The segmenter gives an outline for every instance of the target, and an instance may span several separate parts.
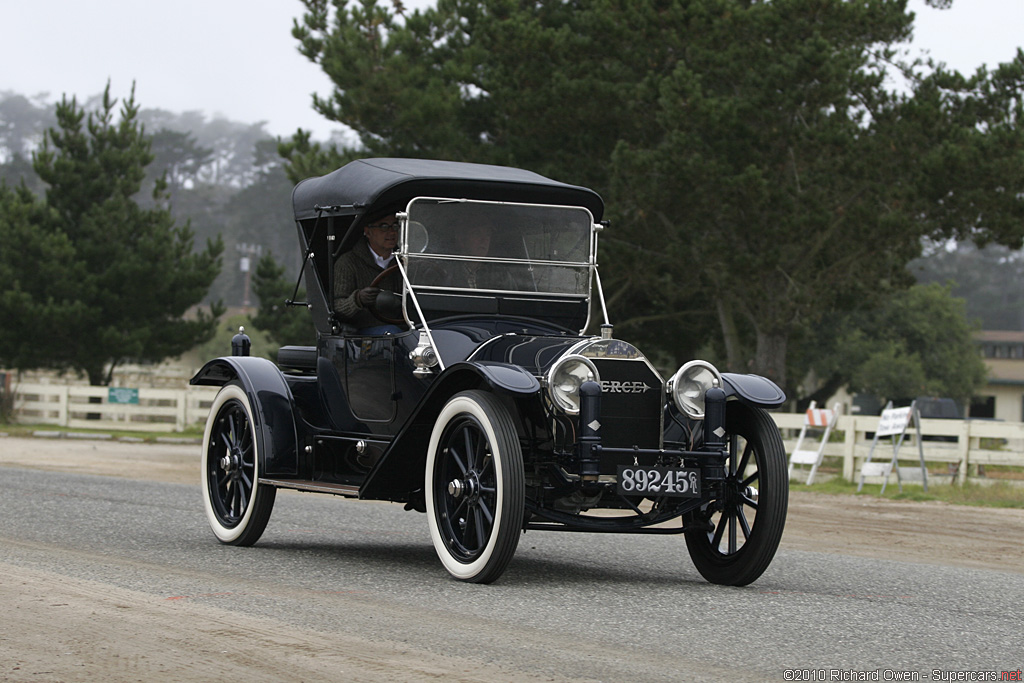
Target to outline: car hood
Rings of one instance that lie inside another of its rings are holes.
[[[640,351],[630,343],[620,340],[595,337],[564,337],[506,334],[486,341],[470,356],[469,360],[501,362],[517,365],[539,376],[544,375],[558,359],[568,354],[577,354],[587,357],[599,365],[604,361],[626,360],[631,361],[642,361],[653,373],[653,368]]]
[[[544,374],[551,365],[561,357],[587,341],[587,338],[575,337],[557,337],[505,334],[486,341],[474,351],[468,360],[500,362],[516,365],[538,376]]]

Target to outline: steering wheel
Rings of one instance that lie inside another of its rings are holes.
[[[409,221],[407,231],[408,248],[410,253],[425,253],[429,245],[429,234],[424,224],[418,221]]]
[[[387,290],[381,290],[378,294],[376,300],[366,308],[373,316],[382,322],[389,324],[401,325],[405,323],[404,318],[398,317],[391,317],[380,311],[379,306],[382,297],[389,298],[400,301],[399,295]],[[398,264],[395,263],[381,271],[373,280],[369,286],[376,287],[398,268]]]

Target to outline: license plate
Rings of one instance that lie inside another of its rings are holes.
[[[686,497],[700,497],[700,473],[698,469],[694,469],[648,466],[627,466],[619,465],[618,471],[617,493],[624,495],[641,495],[651,497],[663,496]]]

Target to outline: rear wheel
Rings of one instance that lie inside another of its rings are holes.
[[[766,570],[774,557],[783,533],[788,505],[788,482],[785,450],[777,427],[766,411],[733,401],[727,406],[726,425],[729,453],[727,464],[727,477],[722,495],[688,516],[687,523],[713,524],[713,531],[686,533],[687,548],[696,567],[702,576],[712,583],[739,586],[753,582]]]
[[[429,442],[425,478],[426,505],[431,536],[436,551],[444,566],[453,577],[467,582],[490,583],[500,576],[514,555],[522,528],[524,505],[524,477],[522,453],[515,427],[508,410],[493,395],[480,391],[466,391],[452,397],[442,410],[436,422]]]
[[[276,488],[259,484],[260,456],[249,399],[240,385],[233,383],[224,386],[214,400],[205,429],[201,466],[204,505],[211,528],[219,540],[225,544],[245,546],[254,544],[262,534],[268,522],[276,496]]]

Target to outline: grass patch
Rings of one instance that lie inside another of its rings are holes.
[[[1018,486],[1001,481],[990,484],[967,483],[962,486],[946,484],[931,485],[926,493],[919,484],[904,484],[902,494],[896,482],[892,480],[886,488],[884,496],[881,492],[882,484],[865,484],[860,493],[857,492],[857,483],[846,480],[839,476],[810,486],[791,481],[790,491],[804,491],[818,493],[852,495],[914,502],[925,501],[938,501],[960,505],[1011,508],[1024,508],[1024,487]]]
[[[38,431],[48,432],[96,434],[110,434],[114,439],[125,438],[141,439],[146,442],[154,442],[159,438],[170,438],[201,439],[204,431],[204,424],[193,425],[182,431],[158,431],[150,432],[130,430],[70,428],[49,424],[31,424],[9,423],[0,425],[0,430],[12,437],[23,437],[30,438]]]
[[[1002,481],[991,484],[966,483],[962,486],[943,486],[930,489],[929,494],[934,491],[942,495],[939,500],[954,504],[991,507],[1014,508],[1024,508],[1024,488]]]
[[[790,491],[803,491],[819,493],[836,494],[853,494],[857,493],[857,484],[849,481],[841,477],[837,476],[824,480],[820,480],[812,485],[807,485],[791,479],[790,486]]]

